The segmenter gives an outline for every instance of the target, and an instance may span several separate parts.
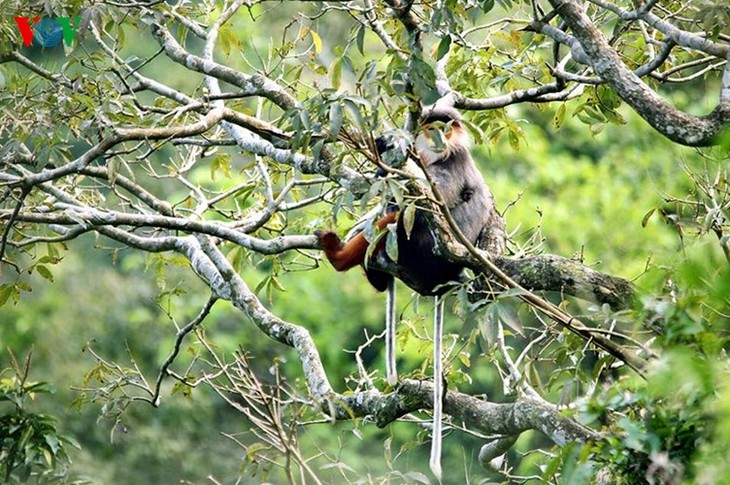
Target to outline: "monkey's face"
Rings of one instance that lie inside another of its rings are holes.
[[[416,150],[424,165],[428,166],[448,156],[457,148],[466,146],[467,142],[467,137],[464,129],[461,123],[455,119],[447,122],[441,121],[434,121],[423,125],[416,139]]]

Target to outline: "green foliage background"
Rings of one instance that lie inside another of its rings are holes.
[[[210,473],[225,482],[237,476],[243,453],[219,433],[245,432],[247,425],[239,416],[203,390],[196,390],[187,398],[166,399],[160,409],[132,406],[119,425],[97,420],[98,408],[89,405],[78,408],[73,404],[84,375],[96,363],[82,348],[91,340],[95,350],[109,359],[125,363],[131,354],[150,378],[170,349],[174,330],[162,311],[166,305],[153,268],[142,254],[105,254],[102,242],[89,238],[75,242],[54,273],[54,283],[35,277],[32,293],[24,294],[21,303],[3,306],[0,342],[20,356],[33,350],[32,377],[55,384],[57,393],[38,400],[34,407],[60,417],[62,430],[80,441],[81,451],[72,455],[71,476],[103,483],[169,483],[180,480],[200,482]],[[696,305],[713,298],[724,305],[730,278],[728,271],[716,272],[724,263],[714,241],[686,238],[683,245],[674,229],[655,216],[642,228],[642,219],[649,210],[662,204],[662,193],[684,194],[692,184],[681,166],[711,164],[693,150],[678,147],[656,136],[644,123],[627,113],[628,125],[610,127],[593,137],[572,117],[558,130],[551,129],[551,110],[512,113],[523,118],[525,138],[517,152],[503,142],[486,147],[475,143],[474,154],[501,207],[520,196],[507,213],[508,228],[520,239],[540,222],[546,251],[562,255],[582,254],[586,262],[601,270],[633,279],[648,293],[657,292],[670,276],[681,287],[690,288]],[[338,382],[355,370],[351,351],[364,342],[363,329],[376,334],[381,328],[383,297],[371,290],[357,271],[336,275],[326,266],[313,271],[282,274],[283,292],[274,292],[269,302],[274,313],[309,328],[321,350],[331,381]],[[352,423],[314,425],[306,431],[305,446],[340,450],[339,459],[361,473],[377,475],[387,472],[382,441],[390,435],[394,451],[416,438],[413,427],[400,424],[384,431],[362,426],[363,439],[354,438]],[[232,351],[240,345],[257,357],[253,363],[265,371],[271,355],[287,355],[289,351],[269,341],[231,309],[218,307],[204,327],[219,347]],[[180,320],[191,317],[204,300],[204,287],[183,270],[173,268],[165,273],[165,288],[184,287],[184,294],[170,299]],[[467,463],[458,473],[478,478],[482,473],[474,461],[479,441],[455,435],[446,436],[448,459]],[[681,352],[665,358],[670,369],[660,369],[653,392],[660,396],[672,395],[677,373],[686,374],[686,358]],[[481,393],[498,393],[495,376],[484,375],[478,356],[472,363],[475,381],[486,387],[472,386]],[[396,458],[396,469],[420,468],[425,474],[423,446]],[[698,385],[703,392],[715,389],[718,369],[704,369],[704,363],[689,362],[707,374]],[[421,351],[403,356],[403,368],[418,369],[427,352]],[[264,268],[247,277],[252,285],[267,276]],[[367,365],[380,369],[382,356],[368,355]],[[447,329],[465,335],[457,319],[451,319]],[[722,450],[708,445],[705,449],[708,461]],[[296,358],[284,369],[296,378]],[[701,319],[693,319],[702,334],[706,332]],[[721,440],[730,440],[721,421]],[[724,398],[705,411],[722,405]],[[402,302],[410,296],[402,289]]]
[[[585,423],[598,423],[609,410],[626,413],[621,423],[625,433],[589,460],[579,446],[554,449],[555,459],[530,454],[520,460],[520,472],[550,478],[550,466],[563,465],[563,483],[580,483],[604,461],[631,476],[655,453],[686,454],[697,478],[728,475],[727,450],[730,445],[729,395],[725,357],[730,273],[713,235],[698,236],[687,210],[664,201],[667,194],[683,199],[696,190],[687,170],[715,172],[727,164],[727,153],[720,149],[701,151],[680,147],[660,137],[630,111],[621,107],[613,124],[580,119],[586,97],[606,95],[593,91],[562,106],[520,106],[500,111],[493,120],[476,120],[485,131],[485,139],[473,141],[473,153],[506,218],[517,247],[537,232],[544,237],[543,251],[578,258],[599,270],[634,280],[646,295],[667,294],[670,282],[680,291],[677,304],[666,310],[670,326],[662,344],[668,349],[645,382],[629,377],[580,410]],[[175,331],[167,312],[179,322],[187,322],[207,299],[206,288],[172,258],[108,249],[105,241],[88,236],[73,242],[53,272],[53,283],[36,272],[20,301],[10,301],[0,309],[0,342],[19,356],[33,352],[32,379],[53,383],[57,392],[31,402],[32,409],[59,417],[61,431],[77,440],[82,449],[71,452],[69,479],[101,483],[203,483],[210,474],[222,483],[233,483],[250,463],[245,453],[222,433],[250,438],[248,422],[203,387],[186,395],[167,385],[160,409],[131,405],[118,423],[99,419],[99,406],[78,401],[95,362],[86,345],[108,360],[131,366],[132,358],[150,380],[171,349]],[[320,349],[331,382],[340,383],[356,371],[352,352],[365,341],[365,334],[381,332],[383,297],[372,291],[357,271],[337,275],[326,264],[310,271],[299,271],[293,266],[277,267],[277,285],[264,285],[260,293],[275,314],[309,329]],[[427,474],[425,432],[402,422],[382,431],[364,423],[320,423],[305,427],[301,444],[310,457],[320,452],[339,465],[318,469],[323,478],[335,481],[340,473],[367,482],[388,473],[395,482],[419,480]],[[275,355],[293,386],[301,376],[293,352],[268,340],[234,310],[221,303],[205,323],[205,334],[228,356],[240,346],[251,354],[258,374],[265,377]],[[321,20],[316,31],[324,48],[314,63],[336,85],[351,86],[354,81],[348,62],[361,69],[364,61],[351,46],[346,57],[340,41],[348,36],[348,23]],[[267,33],[283,31],[283,25],[268,23],[271,16],[243,27],[234,22],[221,38],[231,66],[266,63],[259,55],[271,47]],[[448,483],[483,480],[484,472],[476,462],[479,439],[455,432],[445,437],[445,469],[453,471]],[[469,350],[470,367],[454,362],[473,382],[459,381],[460,389],[493,397],[502,395],[498,378],[477,345]],[[225,185],[248,160],[232,149],[220,168],[196,174],[202,184]],[[179,87],[194,87],[200,80],[163,60],[147,67],[148,73]],[[244,276],[252,288],[268,280],[278,262],[264,257],[246,268]],[[404,372],[421,369],[429,348],[413,343],[404,347],[399,364]],[[416,329],[427,324],[428,312],[413,312],[408,292],[401,287],[401,311]],[[330,223],[324,207],[296,223],[301,233]],[[670,94],[680,107],[702,107],[704,94],[689,90]],[[446,329],[467,340],[472,329],[450,315]],[[544,438],[528,432],[519,439],[517,450],[528,450]],[[383,357],[370,348],[363,357],[368,368],[381,369]],[[29,52],[48,63],[64,62],[61,52]],[[135,44],[138,56],[152,55],[155,45]],[[688,223],[679,228],[656,209]],[[629,450],[646,456],[640,464],[627,456]],[[8,367],[7,353],[0,353],[0,368]],[[0,281],[9,282],[15,275],[5,270]],[[671,451],[658,447],[659,442],[673,444]],[[340,218],[341,230],[353,222]],[[558,396],[559,376],[551,395]],[[191,355],[199,349],[189,341]]]

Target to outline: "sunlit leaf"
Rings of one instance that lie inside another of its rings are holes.
[[[317,54],[321,53],[322,49],[322,40],[318,33],[313,30],[307,28],[307,32],[311,37]]]
[[[35,268],[39,275],[45,279],[53,283],[54,279],[52,272],[46,266],[42,265],[37,265],[36,268]]]

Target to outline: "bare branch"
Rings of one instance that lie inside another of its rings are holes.
[[[320,400],[332,396],[333,390],[326,376],[324,368],[315,344],[308,331],[304,328],[282,320],[268,311],[233,268],[226,258],[210,240],[201,236],[198,241],[202,250],[207,256],[221,278],[216,281],[208,281],[212,289],[219,297],[229,300],[255,324],[264,333],[275,340],[294,348],[298,354],[308,383],[309,389],[315,399]]]
[[[206,303],[197,316],[177,332],[172,350],[161,366],[151,400],[152,404],[157,408],[160,403],[160,392],[163,379],[168,375],[168,370],[177,356],[185,336],[191,332],[206,318],[217,300],[215,297],[211,297]]]

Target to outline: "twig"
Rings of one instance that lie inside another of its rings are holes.
[[[186,336],[198,326],[207,316],[218,298],[212,295],[206,303],[197,316],[186,325],[177,331],[173,349],[161,366],[156,382],[152,399],[153,406],[158,407],[160,404],[160,395],[161,385],[164,378],[168,374],[168,370],[178,355],[182,342]]]

